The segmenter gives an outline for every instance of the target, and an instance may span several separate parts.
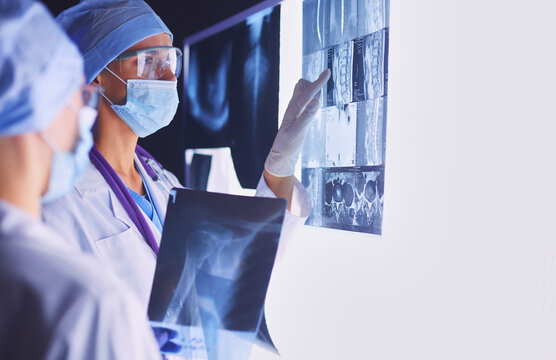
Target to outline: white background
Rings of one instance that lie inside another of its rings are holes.
[[[556,0],[391,0],[390,25],[390,57],[384,222],[383,237],[306,227],[290,244],[284,259],[276,266],[267,301],[267,313],[270,330],[285,359],[556,359],[556,110]],[[256,349],[252,358],[272,358]],[[293,54],[299,43],[291,42]]]

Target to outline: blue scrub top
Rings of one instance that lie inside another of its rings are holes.
[[[137,204],[147,216],[154,224],[156,226],[160,233],[162,233],[162,224],[160,218],[152,201],[152,197],[146,183],[141,175],[146,192],[145,196],[143,196],[126,186],[130,194]]]

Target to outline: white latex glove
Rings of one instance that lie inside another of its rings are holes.
[[[276,136],[272,147],[265,163],[265,170],[272,175],[278,177],[286,177],[294,175],[295,167],[310,124],[318,110],[319,106],[319,101],[316,97],[327,82],[330,76],[330,70],[326,69],[315,82],[311,82],[300,78],[294,89],[293,96],[289,103],[281,125]]]

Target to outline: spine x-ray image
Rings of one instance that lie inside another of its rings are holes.
[[[285,211],[285,200],[236,196],[181,189],[175,191],[169,204],[149,306],[148,313],[163,353],[177,355],[190,359],[229,360],[247,360],[259,332],[264,326],[264,303],[277,248]]]
[[[260,178],[266,157],[274,140],[278,123],[278,113],[280,26],[280,5],[260,11],[248,17],[245,21],[205,38],[186,45],[189,53],[185,82],[184,133],[184,144],[186,149],[230,147],[239,181],[244,188],[255,188]]]
[[[313,212],[306,223],[311,225],[378,234],[382,233],[382,213],[386,140],[389,28],[389,0],[305,0],[303,6],[303,76],[313,82],[325,68],[331,69],[332,74],[320,97],[321,107],[309,129],[302,153],[302,181],[309,189],[313,203]]]

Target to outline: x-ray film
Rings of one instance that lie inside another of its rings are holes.
[[[309,190],[314,209],[306,223],[310,225],[377,234],[382,234],[382,219],[386,139],[389,26],[389,0],[306,0],[304,4],[303,45],[304,49],[303,77],[313,81],[324,68],[330,69],[331,76],[322,93],[320,110],[309,128],[302,155],[302,181]]]
[[[334,105],[341,105],[350,104],[352,97],[352,78],[353,56],[353,44],[351,41],[346,43],[335,46],[333,54],[332,71],[334,86]]]
[[[326,167],[349,167],[355,165],[356,145],[357,113],[357,103],[350,104],[339,107],[331,107],[322,109],[323,115],[325,119],[326,132],[325,155],[325,161]]]
[[[326,118],[324,115],[326,109],[319,109],[309,128],[307,136],[303,145],[302,168],[315,168],[325,166],[326,152],[326,138],[327,134],[326,129]]]
[[[325,27],[325,13],[326,1],[320,0],[306,0],[303,4],[303,54],[306,55],[322,49],[325,47],[324,31]]]
[[[244,188],[256,188],[264,167],[264,162],[275,137],[278,120],[278,106],[280,55],[280,5],[255,12],[237,24],[211,31],[204,31],[199,35],[186,39],[185,59],[184,84],[184,113],[183,142],[186,149],[213,148],[230,147],[238,179]]]
[[[312,190],[310,195],[314,208],[306,224],[317,226],[376,234],[380,235],[382,231],[384,182],[384,167],[365,167],[365,168],[319,169],[303,169],[302,177],[304,185]]]
[[[362,36],[373,33],[389,26],[389,0],[358,0],[358,7],[357,36]]]
[[[386,110],[387,98],[384,97],[357,103],[357,117],[356,162],[356,166],[373,166],[384,165],[386,129]]]
[[[315,81],[325,69],[325,53],[322,49],[313,53],[303,56],[302,63],[302,71],[306,79],[310,81]],[[322,107],[324,106],[322,91],[319,99]]]
[[[347,42],[356,37],[357,37],[358,25],[358,0],[325,0],[325,15],[326,19],[325,24],[325,46],[333,46]]]
[[[277,248],[285,211],[285,200],[236,196],[181,189],[172,194],[168,208],[148,311],[149,317],[163,353],[180,356],[187,359],[232,360],[247,360],[254,342],[260,330],[266,330],[264,323],[264,303]]]
[[[368,100],[386,95],[387,83],[387,56],[388,32],[387,29],[353,40],[353,102]]]

